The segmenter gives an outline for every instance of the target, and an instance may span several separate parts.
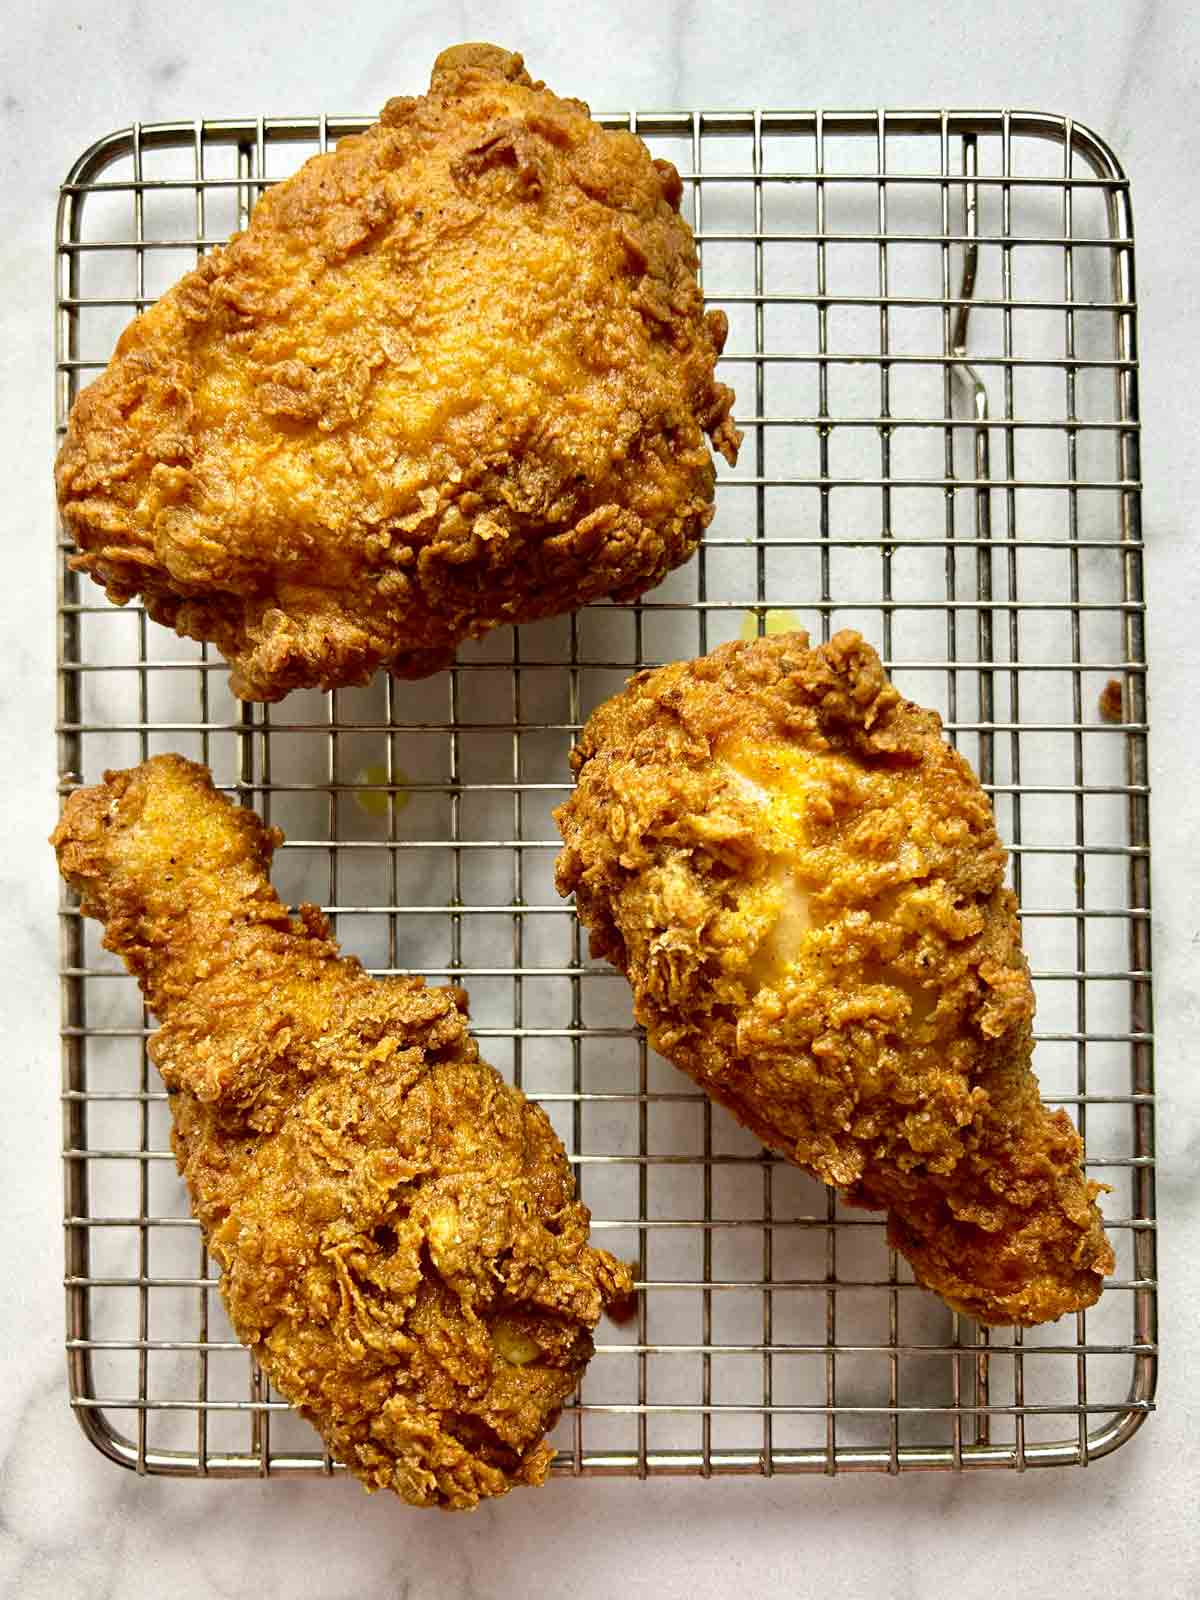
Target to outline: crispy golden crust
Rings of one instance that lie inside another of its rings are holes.
[[[902,700],[859,635],[847,631],[813,650],[803,632],[719,648],[707,657],[640,674],[590,717],[573,758],[579,786],[556,814],[565,842],[556,877],[591,933],[591,950],[626,972],[650,1040],[763,1140],[860,1204],[889,1209],[889,1235],[924,1284],[982,1322],[1033,1324],[1094,1303],[1114,1262],[1082,1163],[1082,1143],[1064,1112],[1043,1109],[1031,1068],[1033,996],[990,804],[966,762],[943,741],[938,716]]]
[[[74,561],[120,603],[140,594],[154,619],[218,646],[233,665],[233,689],[245,698],[274,701],[296,686],[362,683],[379,667],[413,678],[441,669],[461,642],[499,625],[557,614],[605,596],[633,599],[690,556],[711,516],[715,474],[704,434],[733,462],[740,439],[730,419],[731,392],[712,377],[727,330],[723,313],[703,314],[692,233],[679,215],[680,178],[630,134],[600,130],[581,101],[561,99],[529,79],[517,54],[470,44],[439,56],[427,96],[390,100],[378,123],[263,195],[248,230],[212,254],[124,332],[108,370],[78,397],[55,471],[61,511],[80,552]]]
[[[332,1451],[370,1488],[390,1488],[411,1504],[461,1508],[545,1478],[553,1452],[544,1439],[592,1353],[591,1333],[604,1305],[631,1292],[628,1269],[587,1242],[589,1214],[578,1200],[561,1144],[544,1114],[481,1060],[466,1027],[464,994],[403,977],[372,982],[353,958],[343,958],[314,906],[290,920],[266,876],[279,835],[216,793],[206,770],[176,756],[162,756],[72,795],[52,839],[64,875],[82,896],[84,912],[106,923],[105,946],[123,957],[162,1023],[149,1048],[171,1096],[174,1152],[215,1260],[231,1322],[277,1388],[319,1429]]]

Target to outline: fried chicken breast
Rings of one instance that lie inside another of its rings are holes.
[[[104,944],[123,958],[162,1024],[148,1046],[170,1095],[175,1155],[214,1260],[232,1325],[276,1387],[321,1433],[330,1448],[369,1488],[390,1488],[412,1505],[466,1508],[518,1485],[543,1483],[554,1452],[544,1440],[592,1354],[591,1331],[606,1304],[631,1292],[628,1269],[587,1242],[589,1213],[578,1200],[563,1148],[544,1113],[481,1061],[467,1029],[464,994],[403,977],[373,982],[354,959],[341,956],[322,915],[309,905],[291,920],[266,875],[279,834],[216,792],[205,769],[176,756],[160,756],[71,795],[52,838],[63,874],[82,897],[83,911],[107,924]]]
[[[1032,1325],[1093,1304],[1115,1262],[1082,1162],[1082,1142],[1065,1113],[1044,1108],[1031,1067],[1033,995],[990,803],[966,762],[943,740],[938,716],[900,698],[870,646],[849,631],[812,650],[803,632],[723,646],[705,657],[641,673],[590,717],[573,756],[578,788],[556,815],[566,845],[556,866],[559,891],[574,894],[593,952],[626,973],[650,1041],[769,1146],[841,1191],[850,1202],[889,1211],[889,1241],[909,1260],[918,1281],[982,1323]]]
[[[712,514],[715,473],[706,437],[733,463],[740,439],[729,416],[733,395],[713,377],[728,325],[722,312],[703,313],[693,235],[679,213],[681,179],[630,133],[602,131],[581,101],[559,98],[527,75],[520,56],[489,45],[459,45],[437,58],[428,95],[390,100],[378,123],[265,193],[247,230],[211,254],[123,333],[109,367],[76,401],[55,473],[62,518],[79,551],[72,561],[120,604],[139,594],[153,619],[218,647],[232,664],[232,688],[245,699],[275,701],[296,686],[362,684],[379,668],[417,678],[446,667],[459,643],[502,624],[548,617],[608,596],[632,600],[690,556]]]

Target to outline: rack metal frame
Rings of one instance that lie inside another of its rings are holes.
[[[1157,1357],[1148,790],[1134,239],[1129,183],[1105,141],[1071,119],[1032,111],[658,111],[601,117],[677,161],[702,257],[706,295],[732,318],[726,371],[746,438],[738,468],[722,472],[717,518],[696,561],[634,607],[600,607],[474,646],[417,701],[409,685],[294,697],[273,709],[232,700],[219,658],[108,602],[72,570],[58,533],[59,792],[160,748],[187,746],[239,797],[287,827],[298,897],[322,894],[344,941],[376,970],[421,970],[472,989],[484,1051],[551,1112],[573,1158],[598,1236],[637,1259],[637,1318],[599,1330],[597,1356],[555,1437],[566,1474],[789,1473],[1086,1464],[1126,1441],[1153,1407]],[[613,975],[587,961],[572,910],[545,891],[555,843],[545,810],[567,791],[566,747],[593,702],[636,667],[777,625],[777,607],[822,638],[847,621],[867,632],[902,686],[938,708],[998,806],[1035,971],[1045,1098],[1068,1107],[1089,1140],[1089,1168],[1115,1188],[1106,1209],[1120,1264],[1098,1308],[1049,1330],[988,1332],[921,1292],[883,1238],[882,1225],[768,1155],[648,1051]],[[65,891],[61,907],[63,1112],[67,1341],[71,1402],[88,1436],[111,1458],[141,1472],[227,1477],[335,1469],[231,1336],[167,1147],[165,1099],[145,1055],[151,1021]],[[60,437],[77,389],[106,362],[118,327],[248,216],[260,189],[367,119],[318,116],[135,125],[104,137],[77,159],[60,191],[55,249],[57,421]],[[1101,717],[1093,691],[1112,675],[1121,689],[1121,721]]]

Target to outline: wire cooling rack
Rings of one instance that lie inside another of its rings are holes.
[[[600,1325],[597,1355],[556,1434],[558,1470],[573,1473],[764,1473],[1085,1463],[1129,1438],[1152,1406],[1156,1347],[1146,720],[1133,225],[1127,180],[1104,142],[1068,118],[1024,112],[658,112],[607,118],[676,163],[702,250],[705,293],[732,324],[721,375],[734,386],[745,442],[738,468],[722,471],[717,514],[700,555],[635,607],[600,606],[464,648],[456,669],[421,683],[293,695],[274,709],[232,700],[219,657],[106,600],[58,559],[61,789],[170,748],[207,761],[220,783],[288,832],[275,875],[284,898],[323,900],[344,945],[378,972],[413,971],[466,984],[485,1055],[546,1107],[571,1153],[599,1241],[637,1262],[637,1318]],[[915,1286],[875,1215],[843,1209],[830,1192],[773,1158],[646,1047],[622,979],[587,959],[573,911],[554,895],[552,807],[568,792],[567,750],[583,717],[634,669],[795,622],[821,638],[852,624],[877,645],[903,692],[937,708],[995,799],[1039,998],[1037,1066],[1047,1101],[1067,1106],[1085,1135],[1119,1265],[1096,1309],[1030,1333],[982,1330]],[[62,910],[67,1339],[72,1405],[97,1446],[140,1472],[237,1475],[335,1469],[310,1430],[271,1391],[230,1331],[169,1150],[166,1101],[144,1051],[150,1025],[137,992],[68,896]],[[247,219],[258,192],[364,119],[313,117],[132,126],[83,154],[62,189],[56,243],[58,424],[129,318]]]

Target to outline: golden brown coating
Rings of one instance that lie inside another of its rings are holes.
[[[214,252],[123,333],[108,369],[77,398],[56,470],[59,504],[84,569],[119,603],[141,594],[152,617],[191,637],[215,642],[233,666],[232,687],[245,699],[276,700],[296,686],[364,683],[377,668],[416,678],[446,667],[461,640],[610,597],[633,599],[690,556],[711,517],[715,475],[705,433],[732,463],[740,440],[729,415],[733,395],[712,376],[728,327],[722,312],[703,313],[692,233],[679,214],[680,177],[630,133],[602,131],[581,101],[559,98],[527,76],[520,56],[488,45],[462,45],[438,56],[427,96],[390,100],[378,123],[263,195],[248,230]]]
[[[162,1024],[149,1046],[170,1095],[176,1158],[221,1277],[221,1291],[234,1327],[279,1391],[320,1430],[330,1449],[370,1488],[390,1488],[413,1505],[462,1508],[546,1477],[553,1452],[544,1439],[592,1353],[591,1333],[605,1304],[631,1292],[628,1269],[587,1242],[589,1213],[578,1200],[563,1149],[545,1114],[480,1060],[466,1026],[464,994],[406,978],[371,981],[355,959],[342,957],[320,912],[307,905],[293,921],[269,884],[268,867],[280,834],[215,792],[206,768],[162,755],[71,796],[52,839],[63,874],[82,897],[83,911],[106,923],[105,946],[122,956]]]
[[[1035,1324],[1094,1303],[1114,1262],[1094,1198],[1100,1187],[1084,1179],[1081,1140],[1064,1112],[1044,1109],[1031,1067],[1033,996],[990,803],[966,762],[942,740],[939,717],[900,698],[871,648],[850,631],[813,650],[798,632],[719,648],[706,657],[638,675],[589,719],[573,758],[579,786],[556,814],[566,845],[557,865],[560,892],[573,893],[593,951],[626,972],[649,1040],[765,1142],[862,1205],[889,1210],[889,1236],[922,1283],[983,1323]]]

